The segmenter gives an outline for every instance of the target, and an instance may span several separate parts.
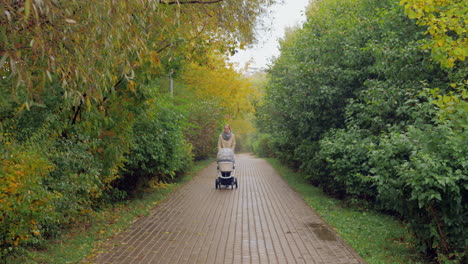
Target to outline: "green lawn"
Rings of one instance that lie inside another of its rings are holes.
[[[415,244],[411,234],[401,222],[393,217],[360,207],[347,205],[343,201],[337,200],[326,195],[318,188],[311,185],[300,174],[296,173],[282,165],[276,159],[266,159],[280,174],[303,198],[309,205],[317,211],[319,215],[333,227],[348,244],[356,250],[361,257],[371,264],[396,263],[408,264],[427,263],[417,252]]]

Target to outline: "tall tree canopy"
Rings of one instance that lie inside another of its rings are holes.
[[[205,48],[214,46],[224,52],[254,41],[253,29],[259,15],[273,0],[238,1],[234,0],[208,1],[142,1],[138,0],[124,1],[46,1],[21,0],[17,1],[3,1],[0,5],[0,72],[3,91],[9,90],[15,98],[24,102],[28,106],[39,101],[38,95],[53,82],[59,82],[64,92],[65,98],[80,100],[86,97],[102,101],[104,92],[113,89],[123,79],[131,79],[143,65],[149,65],[145,70],[152,72],[162,68],[161,61],[166,62],[168,67],[175,67],[180,58],[189,59],[202,55]]]

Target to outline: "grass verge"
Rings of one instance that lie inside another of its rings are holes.
[[[415,241],[412,234],[408,230],[401,221],[391,216],[382,214],[365,208],[366,207],[351,206],[341,201],[330,197],[325,194],[318,188],[308,183],[300,174],[295,172],[281,164],[275,159],[266,159],[287,182],[293,188],[299,193],[306,202],[310,206],[327,222],[335,229],[338,233],[364,260],[370,264],[393,264],[397,263],[406,264],[425,264],[429,263],[422,256],[417,253]]]
[[[139,218],[149,214],[152,208],[162,201],[172,192],[178,187],[190,180],[192,176],[210,164],[214,160],[196,161],[190,173],[184,176],[178,183],[162,185],[145,193],[137,199],[129,200],[112,205],[93,214],[91,220],[76,226],[67,231],[61,238],[47,242],[44,249],[40,250],[33,250],[29,251],[26,257],[14,260],[14,263],[42,264],[87,263],[93,263],[94,256],[102,252],[102,244],[109,239],[128,228],[134,222]]]

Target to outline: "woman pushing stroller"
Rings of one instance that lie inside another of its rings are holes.
[[[234,148],[235,150],[236,143],[234,134],[233,134],[229,125],[225,125],[223,133],[219,135],[218,142],[218,150],[217,159],[218,167],[217,165],[218,176],[216,180],[215,185],[217,189],[224,186],[238,187],[237,178],[234,177],[235,171]]]
[[[232,133],[230,125],[226,124],[224,127],[224,129],[223,133],[221,133],[218,139],[218,152],[221,151],[222,148],[230,148],[233,152],[235,149],[236,143],[234,134]]]

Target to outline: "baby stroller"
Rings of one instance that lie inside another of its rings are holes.
[[[234,153],[232,149],[228,148],[222,148],[217,155],[217,177],[215,182],[216,190],[224,186],[230,186],[232,190],[234,187],[238,188],[238,182],[236,177],[234,177],[235,173],[235,166]]]

